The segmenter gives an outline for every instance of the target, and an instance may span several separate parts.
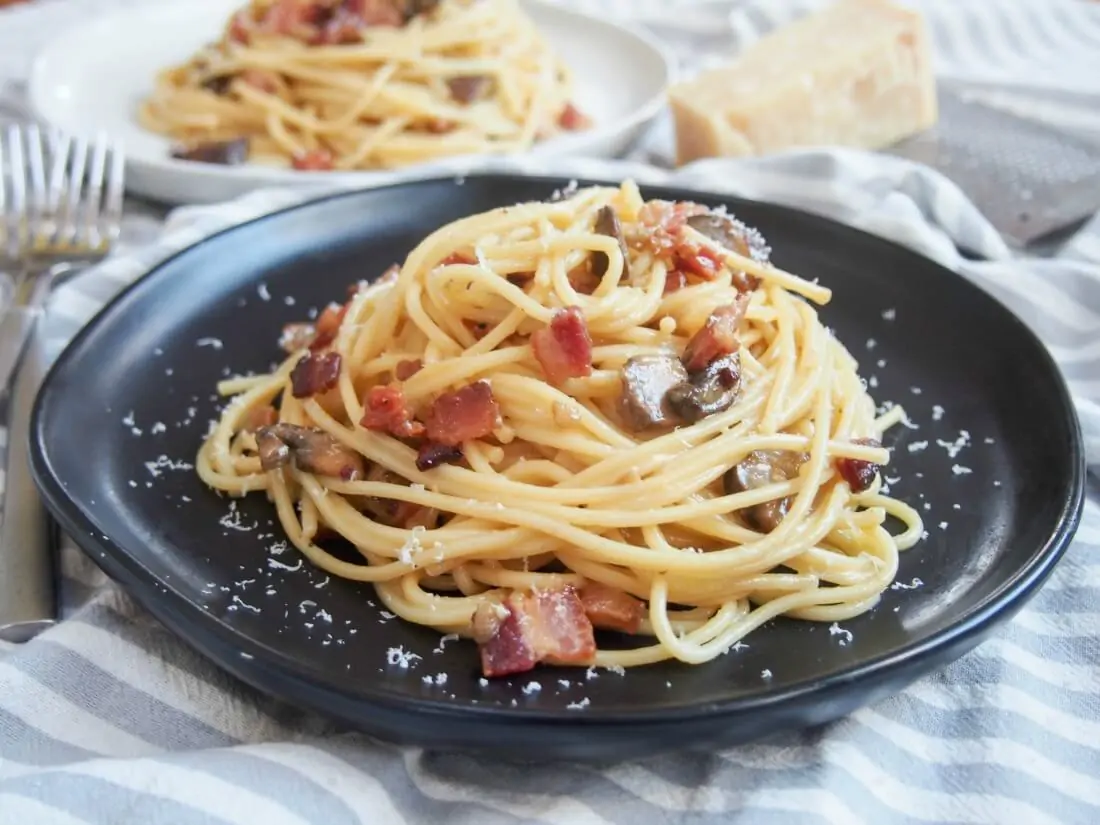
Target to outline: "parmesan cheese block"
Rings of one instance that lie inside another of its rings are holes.
[[[920,13],[884,0],[844,0],[778,30],[753,43],[732,65],[703,73],[694,79],[674,86],[668,91],[675,124],[678,164],[705,157],[758,155],[801,146],[839,145],[872,149],[882,148],[936,123],[937,108],[928,34]]]

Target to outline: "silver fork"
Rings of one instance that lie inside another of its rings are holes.
[[[0,227],[2,247],[14,285],[12,302],[0,323],[0,392],[7,388],[13,372],[18,372],[9,394],[8,451],[2,523],[0,527],[0,640],[24,642],[52,623],[56,614],[53,570],[46,517],[30,475],[28,457],[31,408],[46,367],[36,326],[51,287],[59,280],[105,258],[121,232],[124,161],[122,152],[101,136],[92,141],[43,132],[37,127],[11,127],[0,138]]]

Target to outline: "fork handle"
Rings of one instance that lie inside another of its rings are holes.
[[[31,477],[29,465],[30,416],[47,364],[40,334],[33,334],[21,361],[9,398],[8,443],[3,515],[0,531],[0,640],[19,643],[25,642],[54,623],[56,616],[56,595],[53,558],[47,517]],[[26,313],[25,318],[28,333],[33,332],[38,313]]]

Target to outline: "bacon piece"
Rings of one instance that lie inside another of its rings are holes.
[[[589,376],[592,371],[592,343],[584,317],[579,307],[569,307],[555,312],[548,328],[537,330],[531,337],[531,345],[535,356],[551,383],[560,384],[568,378]]]
[[[481,380],[455,391],[446,393],[435,399],[426,417],[426,432],[429,440],[443,445],[458,446],[467,441],[484,437],[492,433],[501,423],[499,406],[495,400],[488,382]]]
[[[667,295],[680,289],[685,287],[687,283],[686,275],[682,270],[676,269],[667,270],[663,294]]]
[[[447,266],[457,264],[462,264],[471,265],[477,263],[477,259],[462,252],[454,252],[449,255],[440,261],[436,266]]]
[[[719,307],[712,312],[703,328],[689,341],[682,358],[684,365],[690,373],[705,369],[714,359],[736,352],[739,347],[737,328],[747,309],[748,295],[740,295],[733,303]]]
[[[645,612],[645,606],[643,602],[622,590],[596,582],[589,582],[581,589],[580,596],[587,617],[596,628],[612,630],[633,634],[638,632]]]
[[[375,386],[370,389],[364,402],[364,415],[360,422],[361,426],[368,429],[387,432],[398,438],[409,438],[422,436],[425,431],[424,425],[414,420],[400,386],[395,384],[385,386]]]
[[[474,635],[480,646],[483,676],[496,677],[529,671],[542,661],[564,664],[585,664],[591,662],[596,650],[592,625],[574,588],[568,587],[562,589],[512,593],[499,605],[482,604],[474,618]]]
[[[456,463],[462,460],[464,456],[460,447],[435,443],[427,440],[419,449],[416,460],[416,466],[421,472],[433,469],[446,463]]]
[[[420,359],[406,359],[398,362],[395,366],[394,374],[399,381],[403,381],[407,380],[421,370],[423,365]]]
[[[291,164],[294,169],[301,171],[330,171],[334,169],[334,159],[332,153],[326,149],[315,149],[297,153],[291,158]]]
[[[866,460],[847,458],[836,458],[835,464],[840,475],[849,485],[853,493],[863,493],[871,487],[879,470],[879,465]],[[879,441],[869,438],[859,438],[851,440],[853,444],[878,448],[882,446]]]
[[[457,126],[455,122],[444,118],[434,117],[420,122],[421,129],[431,134],[446,134],[455,130]]]
[[[251,68],[244,70],[240,76],[242,82],[268,94],[273,94],[277,92],[279,85],[278,77],[274,72],[267,70]]]
[[[297,398],[311,397],[325,392],[336,386],[340,372],[342,359],[338,353],[329,352],[324,354],[311,353],[298,361],[291,373],[292,395]]]
[[[714,280],[718,275],[723,265],[723,260],[718,253],[708,247],[684,243],[676,247],[674,260],[677,270],[681,271],[688,275],[694,275],[705,281]]]
[[[590,127],[592,123],[591,119],[581,112],[571,101],[562,110],[558,118],[558,125],[563,129],[569,131],[579,131]]]
[[[255,26],[254,22],[249,14],[247,9],[240,11],[233,16],[229,25],[227,34],[229,41],[246,45],[250,42],[251,34]]]
[[[268,9],[260,21],[260,29],[266,33],[308,40],[312,37],[315,25],[320,18],[321,8],[314,0],[277,0]]]
[[[706,213],[708,208],[692,202],[672,202],[660,200],[652,200],[645,203],[639,211],[638,222],[642,231],[635,241],[659,257],[668,258],[681,240],[681,233],[689,218]]]
[[[317,351],[326,348],[335,340],[348,309],[347,303],[343,305],[331,303],[322,311],[315,324],[315,336],[308,346],[312,350]]]

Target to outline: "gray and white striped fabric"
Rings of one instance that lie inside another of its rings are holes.
[[[616,766],[522,766],[384,745],[265,697],[218,670],[149,618],[70,545],[63,552],[64,622],[27,646],[0,649],[0,825],[114,825],[137,822],[194,825],[417,823],[608,825],[612,823],[834,823],[838,825],[922,823],[1100,823],[1100,484],[1092,474],[1083,527],[1049,583],[1013,622],[974,653],[895,697],[835,724],[712,755],[681,755]],[[906,244],[958,271],[1010,306],[1047,342],[1070,382],[1086,431],[1093,474],[1100,459],[1100,219],[1078,235],[1056,260],[1017,259],[953,184],[902,159],[833,150],[744,162],[708,161],[674,172],[630,162],[571,161],[544,168],[525,161],[495,162],[497,167],[581,177],[625,177],[726,191],[801,206]],[[295,202],[300,193],[266,190],[221,206],[178,210],[151,244],[148,223],[130,225],[136,245],[56,293],[46,327],[54,353],[115,292],[165,256],[225,226]],[[756,26],[767,25],[768,14],[748,8]],[[0,56],[5,55],[4,16],[0,14]],[[929,7],[977,5],[936,0]],[[977,260],[960,256],[959,247],[978,252]],[[659,130],[649,151],[662,152]],[[661,5],[639,3],[656,15]]]

